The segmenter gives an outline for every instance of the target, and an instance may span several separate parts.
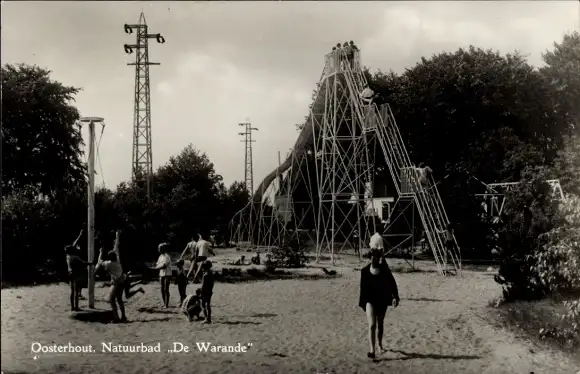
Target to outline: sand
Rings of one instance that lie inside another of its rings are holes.
[[[499,330],[486,322],[488,302],[501,293],[490,272],[464,271],[461,277],[442,277],[433,272],[395,274],[400,289],[401,305],[388,311],[385,323],[384,345],[388,350],[373,361],[366,358],[367,347],[365,315],[357,305],[359,272],[349,267],[334,268],[341,277],[316,280],[282,280],[234,284],[216,283],[213,303],[214,324],[187,323],[176,308],[161,310],[158,284],[145,285],[146,294],[137,296],[129,302],[127,307],[130,323],[118,325],[82,322],[70,318],[68,307],[68,286],[64,284],[1,290],[2,306],[1,363],[3,373],[199,373],[414,373],[472,373],[476,374],[527,373],[577,373],[580,369],[579,364],[561,353],[544,351],[504,330]],[[32,342],[51,344],[93,345],[96,353],[31,353]],[[102,341],[126,345],[161,344],[161,353],[100,353]],[[218,345],[251,344],[246,353],[201,353],[196,348],[196,342],[211,342]],[[167,353],[175,341],[191,347],[189,353]],[[102,301],[107,289],[96,288],[97,307],[105,309],[107,305]],[[178,299],[176,286],[171,287],[171,305],[176,306]]]

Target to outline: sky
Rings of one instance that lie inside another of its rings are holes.
[[[278,151],[284,157],[297,139],[295,124],[305,121],[312,92],[324,66],[324,56],[336,43],[353,40],[360,47],[362,63],[373,70],[402,72],[418,63],[421,57],[472,45],[505,53],[518,51],[528,56],[529,63],[542,65],[541,55],[565,34],[579,29],[580,4],[572,1],[465,2],[202,2],[33,2],[2,2],[2,63],[34,64],[52,71],[52,78],[68,85],[82,88],[75,103],[82,116],[104,117],[106,125],[99,146],[97,185],[114,188],[119,182],[130,179],[134,98],[134,67],[128,65],[136,56],[124,53],[123,44],[135,44],[135,34],[125,34],[123,24],[138,23],[140,12],[144,12],[150,33],[162,33],[166,44],[149,43],[149,60],[162,63],[150,69],[153,164],[154,170],[189,144],[206,153],[227,185],[244,179],[244,145],[238,124],[248,120],[260,130],[253,134],[254,186],[278,165]]]

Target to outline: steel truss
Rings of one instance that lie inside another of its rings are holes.
[[[481,194],[476,194],[477,197],[481,198],[485,208],[485,214],[490,217],[501,217],[506,201],[506,194],[513,190],[513,188],[522,182],[507,182],[486,184],[482,182],[487,190]],[[545,182],[550,186],[553,200],[565,201],[565,197],[559,179],[546,180]]]
[[[257,239],[251,244],[266,247],[284,245],[284,240],[303,231],[312,232],[301,224],[310,211],[317,215],[314,227],[317,259],[328,253],[334,263],[340,253],[350,249],[363,248],[379,223],[374,213],[373,185],[375,148],[380,147],[396,189],[396,200],[385,225],[383,234],[388,239],[396,234],[390,230],[395,221],[407,219],[406,211],[412,211],[409,233],[397,245],[414,244],[415,212],[424,229],[439,271],[446,275],[449,265],[452,270],[461,271],[461,258],[459,248],[453,236],[454,248],[448,251],[445,242],[445,229],[449,222],[435,183],[431,177],[427,182],[419,180],[417,170],[411,161],[389,106],[385,105],[379,110],[375,105],[364,102],[359,95],[367,84],[360,62],[359,51],[347,56],[344,50],[338,50],[326,55],[326,63],[310,113],[290,157],[262,181],[262,190],[257,191],[252,202],[236,215],[231,225],[238,228],[237,237],[244,238],[243,225],[250,226],[246,218],[254,211],[259,211],[258,227],[249,227],[245,230],[258,231]],[[304,202],[292,201],[293,191],[302,179],[306,186],[311,186],[308,157],[315,157],[317,191],[307,191],[312,200]],[[265,197],[269,193],[275,195],[273,204]],[[303,207],[299,215],[295,214],[298,206]]]

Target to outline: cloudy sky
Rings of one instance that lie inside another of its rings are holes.
[[[163,33],[166,44],[150,43],[150,61],[163,63],[150,69],[154,169],[191,143],[208,155],[227,184],[244,178],[244,149],[237,124],[248,119],[260,130],[254,136],[254,185],[277,165],[277,153],[286,154],[296,139],[295,124],[303,121],[308,109],[311,93],[322,71],[325,55],[337,41],[354,40],[361,49],[363,63],[373,69],[401,71],[412,66],[423,56],[473,45],[506,53],[516,50],[528,55],[531,63],[541,65],[541,54],[567,32],[579,29],[580,8],[576,1],[492,2],[272,2],[38,2],[2,2],[2,63],[19,63],[36,64],[52,71],[54,79],[83,89],[76,103],[83,116],[103,116],[107,124],[100,147],[100,158],[105,184],[110,187],[130,178],[134,89],[134,68],[125,65],[136,56],[124,54],[123,43],[135,43],[135,36],[123,33],[124,23],[137,23],[142,10],[145,14],[150,33]]]

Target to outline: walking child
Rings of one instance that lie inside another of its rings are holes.
[[[371,250],[371,262],[361,270],[360,285],[359,305],[366,314],[368,326],[368,339],[370,348],[366,356],[372,359],[375,359],[375,346],[378,342],[379,351],[385,352],[383,345],[384,319],[389,306],[397,307],[400,301],[397,284],[387,263],[382,256],[383,254],[381,250],[375,248]]]
[[[211,318],[211,299],[213,295],[213,289],[215,281],[214,275],[211,270],[212,264],[209,260],[202,263],[201,268],[203,275],[201,287],[201,293],[202,307],[205,317],[205,321],[202,323],[208,324],[212,323]]]
[[[176,283],[178,287],[178,291],[180,296],[180,306],[182,306],[186,298],[187,276],[185,272],[183,267],[184,265],[184,260],[179,260],[176,265],[177,266],[177,270]]]

